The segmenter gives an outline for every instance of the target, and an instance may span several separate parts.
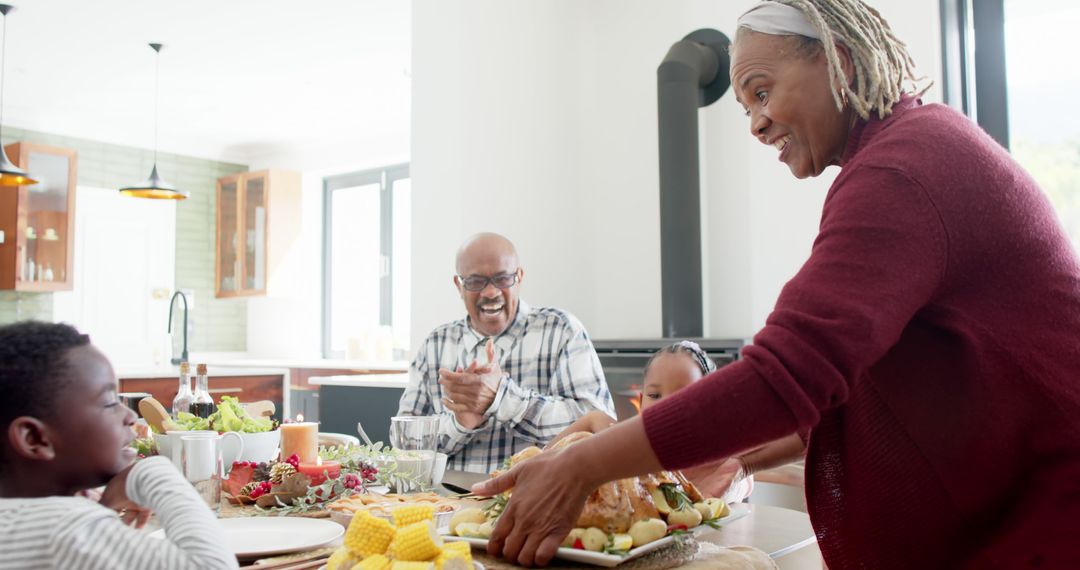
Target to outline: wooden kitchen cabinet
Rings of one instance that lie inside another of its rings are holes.
[[[52,291],[71,290],[73,285],[75,198],[77,175],[77,153],[73,150],[23,142],[7,145],[5,149],[10,159],[39,182],[33,185],[17,187],[0,187],[0,231],[5,235],[0,245],[0,289],[22,291]]]
[[[216,298],[266,295],[270,278],[280,266],[285,254],[300,233],[300,212],[301,178],[298,173],[276,170],[237,173],[217,180],[217,203],[215,289]]]
[[[239,376],[209,376],[208,381],[208,389],[215,402],[220,402],[220,397],[226,395],[237,398],[242,404],[262,400],[269,400],[275,403],[276,409],[275,417],[280,419],[283,403],[283,375]],[[178,390],[178,378],[164,377],[160,378],[119,378],[120,392],[145,392],[150,394],[169,410]]]

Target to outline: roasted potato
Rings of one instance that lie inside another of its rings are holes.
[[[449,525],[450,534],[457,535],[457,528],[460,523],[472,523],[481,524],[487,521],[487,517],[481,508],[467,508],[458,511],[452,515]]]
[[[659,519],[647,519],[633,524],[629,530],[633,542],[633,546],[637,547],[663,538],[667,532],[667,523]]]
[[[563,547],[572,548],[576,540],[580,538],[584,533],[586,529],[582,528],[573,528],[564,540],[561,545]]]
[[[482,538],[489,539],[493,533],[494,525],[494,521],[485,521],[484,523],[480,524],[477,530],[481,537]]]
[[[693,507],[686,507],[681,509],[672,511],[667,518],[668,525],[685,525],[688,529],[696,527],[700,525],[703,518],[702,513]]]
[[[585,550],[596,552],[603,551],[608,543],[608,536],[606,532],[596,527],[590,527],[581,535],[581,539],[584,546]]]
[[[481,538],[479,530],[480,524],[473,522],[464,522],[457,525],[456,530],[457,536],[472,538]]]

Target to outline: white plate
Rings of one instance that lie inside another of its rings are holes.
[[[560,547],[556,552],[555,557],[560,559],[605,567],[614,567],[624,562],[634,559],[671,544],[676,539],[673,535],[661,539],[630,550],[626,556],[621,556],[577,549]],[[725,525],[747,515],[750,510],[749,504],[737,503],[730,505],[730,514],[717,521],[720,526]],[[460,541],[469,543],[473,548],[486,549],[488,541],[486,539],[449,536],[443,536],[444,540],[449,542]],[[712,529],[707,524],[695,528],[694,531]]]
[[[335,540],[344,534],[344,528],[336,523],[326,520],[292,517],[245,517],[222,519],[218,520],[223,530],[223,537],[226,543],[238,558],[253,558],[315,549],[323,546]],[[164,530],[158,530],[150,535],[159,538],[165,538]]]

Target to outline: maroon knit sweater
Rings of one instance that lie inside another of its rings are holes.
[[[832,568],[1080,567],[1080,265],[1050,205],[1033,180],[1000,146],[959,113],[940,105],[925,105],[908,98],[885,120],[860,121],[852,130],[841,172],[828,192],[811,257],[783,290],[767,322],[737,362],[650,408],[643,416],[650,443],[666,468],[679,468],[726,456],[798,430],[810,429],[806,489],[808,507],[825,561]]]

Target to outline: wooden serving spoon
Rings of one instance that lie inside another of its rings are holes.
[[[138,405],[140,414],[155,431],[162,434],[179,429],[160,402],[152,397],[148,397],[139,401]]]
[[[251,418],[270,417],[276,412],[276,406],[272,401],[266,400],[262,400],[243,405],[245,411]]]

